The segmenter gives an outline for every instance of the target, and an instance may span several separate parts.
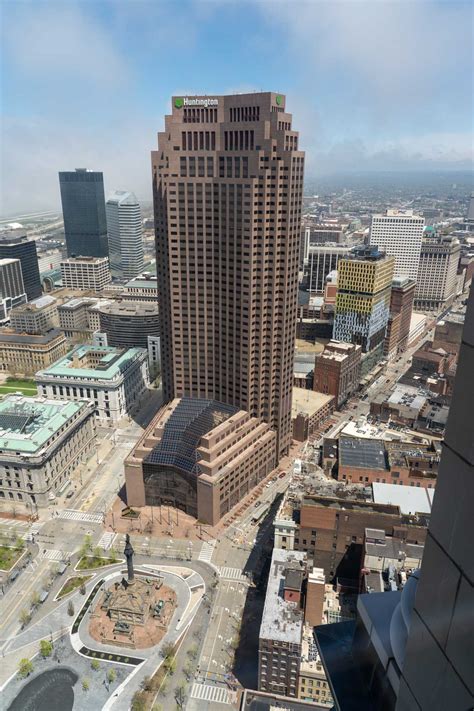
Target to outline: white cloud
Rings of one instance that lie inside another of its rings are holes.
[[[42,79],[49,76],[52,82],[66,78],[73,85],[76,80],[84,81],[91,86],[100,85],[101,90],[107,91],[107,84],[115,85],[128,81],[129,71],[126,59],[113,44],[106,29],[83,10],[80,5],[68,0],[61,2],[18,3],[10,6],[4,34],[4,51],[9,59],[14,62],[16,68],[30,77],[35,76]]]

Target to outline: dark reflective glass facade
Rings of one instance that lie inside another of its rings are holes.
[[[76,169],[76,171],[65,171],[59,173],[60,188],[64,222],[65,236],[68,256],[108,256],[107,228],[103,177],[102,173],[88,170]]]

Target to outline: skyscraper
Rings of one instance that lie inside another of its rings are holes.
[[[337,340],[361,345],[363,354],[378,349],[381,354],[390,310],[391,288],[395,257],[386,256],[375,247],[353,248],[350,257],[339,259],[338,270],[338,283],[333,338]]]
[[[376,246],[390,256],[395,256],[394,278],[407,277],[417,280],[424,226],[424,217],[414,214],[413,210],[388,209],[385,215],[377,214],[372,216],[369,240],[370,245]]]
[[[106,211],[108,235],[110,268],[112,276],[129,280],[142,273],[144,265],[144,255],[142,225],[140,206],[133,192],[123,191],[115,191],[106,201]]]
[[[107,228],[103,179],[103,173],[85,169],[77,169],[73,171],[67,171],[59,172],[59,177],[64,223],[66,245],[69,256],[108,256]]]
[[[33,300],[41,296],[42,292],[37,253],[36,244],[34,240],[29,240],[25,234],[6,233],[0,236],[0,258],[20,259],[24,287],[28,300]]]
[[[457,271],[461,250],[460,244],[458,240],[449,235],[444,236],[440,235],[423,240],[415,294],[415,307],[425,310],[437,309],[454,297],[457,285]]]
[[[208,398],[237,407],[270,424],[278,434],[277,452],[287,452],[291,439],[291,409],[293,368],[304,155],[298,148],[298,134],[291,129],[292,117],[285,111],[285,96],[269,93],[207,97],[173,97],[173,113],[165,117],[165,130],[158,135],[158,150],[152,153],[152,159],[160,312],[163,391],[166,401],[175,397]]]

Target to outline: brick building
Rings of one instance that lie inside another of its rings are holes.
[[[336,582],[345,587],[359,589],[359,577],[365,532],[366,528],[382,529],[389,535],[397,535],[402,540],[421,544],[425,541],[428,522],[424,515],[410,516],[402,514],[399,507],[390,505],[346,498],[339,498],[316,495],[307,495],[298,500],[291,500],[287,497],[283,500],[274,522],[275,537],[274,544],[276,549],[306,551],[314,566],[325,569],[326,582]]]
[[[313,389],[318,392],[333,395],[335,399],[335,407],[339,407],[358,389],[360,378],[361,354],[361,347],[357,345],[335,341],[330,341],[326,346],[323,352],[316,355],[314,372]]]
[[[335,401],[333,396],[302,388],[293,388],[293,404],[292,408],[293,424],[293,438],[299,441],[304,441],[310,437],[314,432],[324,424],[334,410]]]
[[[399,330],[398,352],[404,351],[408,344],[408,339],[410,328],[416,284],[415,280],[405,277],[400,277],[393,280],[392,285],[390,303],[390,314],[395,315],[400,314]]]

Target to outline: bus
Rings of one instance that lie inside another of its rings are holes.
[[[260,522],[264,517],[268,511],[270,507],[270,503],[266,501],[266,503],[261,504],[254,512],[251,520],[252,524],[256,524]]]

